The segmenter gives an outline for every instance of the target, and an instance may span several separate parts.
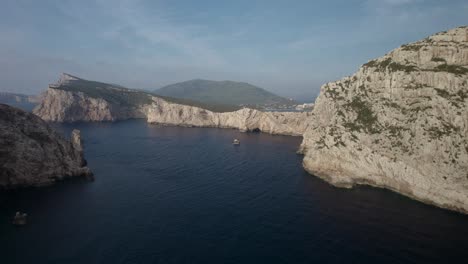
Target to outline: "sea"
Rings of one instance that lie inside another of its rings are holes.
[[[390,191],[363,186],[352,189],[336,188],[303,170],[302,157],[296,153],[302,138],[259,133],[245,133],[229,129],[174,127],[148,124],[142,119],[110,123],[90,123],[52,124],[56,129],[68,137],[74,128],[81,130],[88,165],[95,174],[95,180],[76,179],[64,181],[48,187],[25,189],[0,193],[0,263],[211,263],[451,263],[455,262],[464,263],[468,260],[468,216],[426,205]],[[12,226],[11,221],[16,211],[28,213],[28,224],[21,227]],[[238,146],[232,144],[234,137],[242,143]]]

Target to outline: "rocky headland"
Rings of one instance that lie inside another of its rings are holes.
[[[250,131],[255,131],[273,134],[299,136],[303,134],[307,128],[309,123],[307,122],[310,112],[265,112],[254,109],[246,108],[231,112],[214,112],[202,108],[171,103],[159,98],[153,98],[153,102],[151,106],[147,108],[147,122],[169,125],[203,127],[229,128],[238,129],[245,132]]]
[[[348,188],[358,184],[364,184],[389,189],[426,203],[468,214],[468,27],[461,27],[444,32],[439,33],[417,42],[401,46],[382,57],[365,63],[354,75],[323,85],[311,117],[310,126],[305,134],[301,148],[305,156],[303,163],[305,169],[312,174],[318,176],[336,186]]]
[[[0,104],[0,189],[11,189],[20,187],[39,186],[48,185],[65,178],[83,176],[88,177],[92,177],[92,173],[86,165],[86,161],[83,156],[83,148],[81,142],[80,133],[77,129],[72,132],[71,141],[65,139],[51,128],[48,124],[35,115],[7,105]]]
[[[58,82],[49,86],[43,97],[43,101],[32,111],[46,121],[59,122],[90,121],[112,121],[136,118],[145,118],[150,123],[169,125],[205,127],[233,128],[245,131],[260,131],[273,134],[301,136],[304,132],[308,125],[307,119],[311,112],[263,112],[255,109],[245,108],[229,112],[211,111],[200,106],[177,103],[168,98],[161,97],[141,91],[129,89],[113,85],[85,80],[68,74],[62,74]]]

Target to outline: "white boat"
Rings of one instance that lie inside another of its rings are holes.
[[[240,145],[240,140],[236,139],[233,140],[233,145]]]

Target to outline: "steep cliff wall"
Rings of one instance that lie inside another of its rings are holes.
[[[152,106],[148,108],[147,117],[148,123],[156,123],[174,125],[202,127],[234,128],[243,131],[261,131],[266,133],[275,134],[301,136],[305,131],[309,124],[307,119],[311,112],[264,112],[253,109],[246,108],[232,112],[218,113],[195,107],[170,103],[162,99],[154,97]]]
[[[93,175],[86,166],[86,162],[83,156],[83,150],[79,131],[74,130],[72,134],[72,142],[68,141],[63,138],[52,129],[42,120],[34,115],[6,105],[0,104],[0,188],[9,189],[19,187],[46,185],[68,177],[83,176],[91,177]]]
[[[303,163],[306,170],[339,187],[351,187],[356,184],[365,184],[387,188],[427,203],[467,213],[468,209],[468,34],[468,28],[462,27],[438,34],[417,42],[403,46],[378,59],[369,62],[361,67],[357,73],[341,80],[323,85],[310,121],[310,127],[305,134],[301,148],[305,155]]]
[[[110,103],[104,99],[100,98],[91,97],[82,92],[75,92],[53,88],[49,88],[43,96],[43,100],[32,112],[47,121],[60,122],[89,121],[113,121],[134,118],[145,118],[145,108],[136,106],[124,106]]]

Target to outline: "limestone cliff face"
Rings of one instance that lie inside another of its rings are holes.
[[[58,82],[50,86],[43,96],[43,101],[32,112],[47,121],[60,122],[89,121],[111,121],[135,118],[145,118],[148,122],[169,125],[229,128],[239,129],[243,131],[250,131],[259,130],[266,133],[299,136],[303,134],[308,126],[308,117],[311,112],[262,112],[257,110],[245,108],[237,111],[220,113],[193,106],[179,104],[168,101],[150,94],[102,83],[88,81],[63,73]]]
[[[91,177],[92,174],[86,166],[86,162],[83,156],[83,149],[81,143],[80,134],[78,130],[74,130],[72,134],[72,142],[66,140],[58,134],[42,120],[34,115],[10,106],[0,104],[0,189],[8,189],[20,187],[49,185],[58,180],[70,177],[81,176]]]
[[[310,126],[305,134],[301,149],[305,155],[303,165],[307,171],[326,180],[334,185],[342,187],[351,187],[356,184],[364,184],[387,188],[424,202],[446,208],[468,213],[468,27],[462,27],[434,35],[421,41],[402,46],[380,58],[369,62],[361,67],[354,75],[341,80],[323,85],[310,120]]]
[[[234,128],[243,131],[261,131],[266,133],[275,134],[301,136],[305,131],[309,124],[307,119],[311,112],[264,112],[253,109],[245,108],[232,112],[219,113],[206,110],[201,108],[190,106],[171,103],[159,98],[153,97],[153,104],[147,109],[147,119],[149,123],[155,123],[173,125],[203,127]]]
[[[44,93],[42,101],[32,112],[47,121],[60,122],[91,121],[113,121],[134,118],[144,118],[145,116],[144,108],[128,106],[123,106],[112,104],[101,98],[96,98],[88,96],[82,92],[67,91],[59,89],[50,88]]]

